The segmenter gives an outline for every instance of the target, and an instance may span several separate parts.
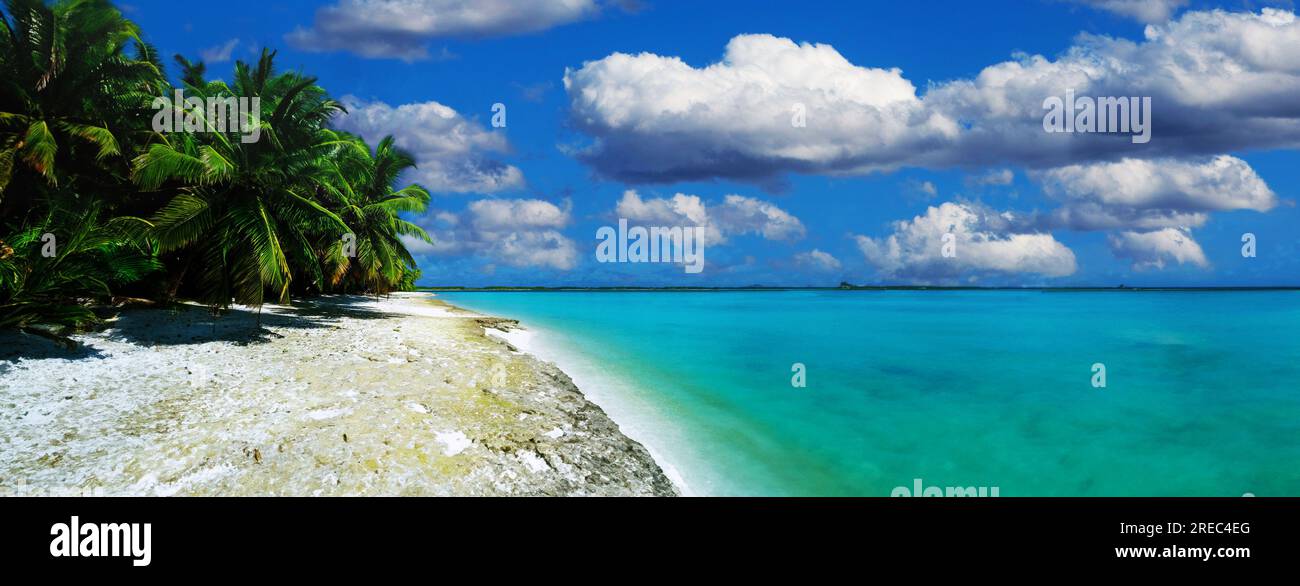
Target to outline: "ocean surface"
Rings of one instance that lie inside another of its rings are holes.
[[[1183,496],[1300,495],[1300,292],[785,291],[780,292],[439,292],[450,303],[494,315],[519,319],[530,330],[528,349],[557,364],[634,439],[644,443],[687,493],[709,495],[890,495],[898,487],[997,487],[1000,496]],[[1106,387],[1094,388],[1094,363],[1105,365]],[[795,363],[805,366],[806,387],[792,385]]]

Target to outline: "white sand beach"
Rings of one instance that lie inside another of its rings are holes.
[[[259,313],[237,308],[214,320],[204,307],[124,310],[105,330],[76,336],[82,347],[70,353],[39,337],[0,333],[0,494],[209,495],[674,495],[677,491],[643,446],[625,436],[599,407],[587,400],[563,371],[484,333],[486,328],[510,330],[518,324],[454,308],[425,293],[405,293],[386,298],[336,297],[311,300],[289,307],[267,306]]]

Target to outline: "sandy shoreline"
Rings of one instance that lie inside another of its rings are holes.
[[[105,331],[79,336],[84,348],[71,355],[42,340],[4,332],[0,339],[0,494],[213,495],[672,495],[677,490],[643,446],[624,435],[600,407],[587,400],[564,372],[485,333],[485,328],[511,329],[513,322],[464,311],[416,292],[381,300],[353,297],[312,300],[291,308],[267,307],[260,315],[236,310],[214,321],[204,309],[126,311]]]
[[[685,441],[674,433],[674,422],[631,397],[636,393],[629,386],[631,379],[610,372],[609,366],[592,362],[573,349],[560,342],[561,334],[529,324],[525,327],[487,331],[488,336],[500,338],[512,346],[541,360],[553,363],[567,374],[584,393],[586,397],[619,422],[620,431],[645,447],[682,496],[700,496],[686,480],[685,475],[674,466],[681,454],[672,448]]]

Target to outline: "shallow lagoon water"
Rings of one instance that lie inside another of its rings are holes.
[[[733,292],[458,292],[438,294],[455,305],[524,321],[583,387],[621,426],[677,472],[691,494],[888,496],[898,486],[997,486],[1002,496],[1079,495],[1300,495],[1300,292],[786,291]],[[790,384],[795,362],[806,366],[806,388]],[[1106,388],[1094,388],[1092,366],[1106,365]]]

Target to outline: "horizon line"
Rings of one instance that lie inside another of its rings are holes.
[[[809,290],[860,291],[885,291],[894,290],[917,291],[1086,291],[1145,292],[1170,291],[1206,292],[1223,291],[1300,291],[1300,285],[1234,286],[1074,286],[945,286],[923,285],[856,285],[842,284],[838,286],[773,286],[765,285],[731,286],[536,286],[517,285],[497,286],[416,286],[415,291],[786,291]]]

